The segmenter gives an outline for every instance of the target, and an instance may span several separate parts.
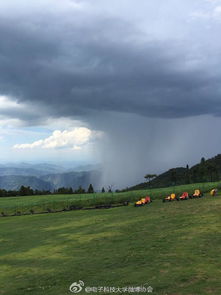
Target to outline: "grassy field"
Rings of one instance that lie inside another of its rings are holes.
[[[31,210],[35,213],[44,212],[48,211],[48,209],[52,210],[60,210],[67,209],[71,206],[82,207],[92,207],[97,205],[110,204],[115,204],[123,202],[128,200],[132,202],[143,196],[150,195],[154,199],[161,198],[173,192],[180,194],[184,191],[191,193],[198,188],[202,190],[203,192],[207,192],[221,184],[218,182],[214,182],[212,183],[204,183],[185,185],[159,189],[131,191],[123,193],[107,193],[83,194],[75,195],[77,194],[67,195],[54,195],[36,196],[14,197],[0,198],[0,215],[7,215],[30,213]]]
[[[9,295],[24,295],[28,294],[37,295],[45,294],[50,295],[60,295],[71,294],[68,289],[71,283],[81,280],[85,282],[85,286],[112,286],[117,287],[149,285],[153,286],[153,294],[166,295],[221,295],[221,262],[220,258],[221,232],[220,228],[221,220],[221,196],[179,202],[163,203],[158,199],[149,205],[138,208],[131,206],[105,210],[74,211],[51,214],[35,215],[0,218],[0,294]],[[83,290],[80,294],[86,294]],[[134,292],[133,294],[143,294]]]

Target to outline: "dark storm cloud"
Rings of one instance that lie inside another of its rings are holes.
[[[102,186],[114,184],[114,189],[142,181],[145,173],[159,173],[177,165],[195,164],[202,156],[209,157],[221,151],[221,136],[219,130],[221,109],[220,90],[221,80],[221,43],[217,37],[220,33],[220,18],[214,18],[215,1],[188,0],[184,1],[160,0],[147,1],[121,0],[104,1],[100,0],[61,0],[8,0],[0,2],[0,95],[9,96],[10,101],[17,100],[21,107],[8,105],[0,106],[0,119],[18,118],[28,125],[46,126],[51,118],[69,117],[93,129],[104,131],[105,136],[97,144],[95,150],[104,167]],[[23,142],[18,138],[20,143],[28,142],[25,138]],[[189,18],[193,11],[193,17]]]
[[[77,13],[72,20],[69,14],[66,20],[65,15],[55,16],[42,14],[39,21],[39,15],[32,15],[12,22],[10,18],[5,17],[0,20],[0,87],[0,93],[15,97],[20,101],[44,106],[50,116],[76,116],[83,117],[95,112],[108,111],[131,113],[149,117],[175,118],[206,114],[220,115],[221,108],[219,85],[221,81],[219,73],[212,75],[212,68],[208,69],[207,64],[196,63],[197,55],[191,55],[191,50],[181,42],[177,43],[173,40],[161,41],[156,41],[146,36],[130,23],[114,18],[97,16],[83,22]],[[221,63],[217,59],[217,66]]]

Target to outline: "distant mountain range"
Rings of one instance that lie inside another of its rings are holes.
[[[42,176],[40,179],[45,181],[51,184],[54,189],[61,187],[77,189],[80,185],[81,186],[86,189],[87,189],[90,183],[93,184],[94,189],[102,189],[99,187],[101,176],[101,171],[91,171],[70,172],[65,173],[53,174],[51,174]]]
[[[29,163],[21,163],[15,164],[10,163],[6,164],[0,164],[0,176],[10,175],[14,175],[33,176],[39,176],[52,173],[59,173],[67,171],[67,168],[62,167],[57,165],[46,163],[31,164]]]
[[[70,168],[66,168],[51,164],[46,163],[34,164],[20,163],[13,167],[12,164],[5,164],[0,165],[0,188],[8,190],[18,190],[22,185],[29,186],[33,189],[42,190],[48,190],[52,191],[61,187],[73,187],[71,188],[76,189],[80,186],[87,189],[90,183],[92,183],[95,189],[101,189],[100,187],[101,172],[98,165],[94,166],[90,165],[75,167],[73,172]],[[98,170],[93,170],[94,167]]]
[[[18,190],[22,185],[29,186],[33,189],[42,190],[48,190],[52,191],[61,187],[70,188],[70,187],[75,190],[80,186],[86,190],[91,182],[95,190],[101,190],[102,168],[98,165],[76,165],[72,168],[70,163],[65,167],[48,163],[40,163],[36,164],[24,163],[15,164],[0,164],[0,189],[13,190]],[[127,190],[135,190],[144,189],[148,187],[157,188],[190,183],[217,181],[221,179],[221,154],[220,154],[210,159],[206,160],[203,157],[199,163],[191,167],[187,166],[183,167],[172,168],[156,177],[148,183],[144,182],[126,189]]]
[[[29,186],[33,189],[36,190],[53,190],[53,185],[50,183],[38,178],[34,176],[26,176],[12,175],[9,175],[5,176],[0,176],[0,187],[1,189],[12,190],[19,190],[22,185],[25,186]]]

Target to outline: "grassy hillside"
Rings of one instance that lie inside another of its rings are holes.
[[[171,179],[173,174],[175,174],[176,178],[176,184],[179,185],[184,185],[185,183],[185,173],[186,169],[182,167],[177,167],[179,168],[174,168],[167,171],[159,175],[148,184],[149,183],[145,182],[141,183],[129,188],[129,190],[138,190],[143,189],[149,186],[153,187],[154,188],[159,188],[166,187],[174,185],[174,184]]]
[[[219,154],[212,158],[206,160],[202,157],[201,162],[189,168],[188,164],[185,168],[183,167],[173,168],[159,175],[150,182],[151,187],[155,188],[166,187],[176,185],[181,185],[189,183],[206,182],[219,181],[221,178],[221,154]],[[136,190],[143,189],[147,186],[147,182],[144,182],[129,188],[129,190]]]
[[[221,275],[220,254],[221,234],[220,230],[221,214],[221,200],[219,196],[181,202],[175,202],[164,204],[160,200],[156,200],[148,206],[137,208],[132,206],[106,210],[79,211],[53,214],[0,218],[0,294],[9,295],[39,295],[43,294],[52,295],[71,294],[68,289],[72,282],[83,280],[86,286],[140,286],[147,283],[153,287],[154,294],[163,295],[221,295],[220,279]],[[78,294],[86,294],[84,291]]]
[[[121,203],[128,200],[133,202],[139,198],[143,196],[150,195],[154,199],[161,198],[171,193],[181,194],[182,192],[187,191],[191,193],[198,188],[202,190],[203,192],[207,192],[221,184],[218,182],[212,183],[204,183],[185,185],[171,187],[159,189],[144,190],[132,191],[121,193],[108,193],[86,194],[56,195],[34,196],[14,197],[0,198],[0,215],[8,215],[30,213],[30,211],[35,213],[44,212],[50,210],[62,210],[67,209],[71,206],[80,207],[92,207],[97,205],[116,204]]]

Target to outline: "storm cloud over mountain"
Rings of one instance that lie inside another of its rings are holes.
[[[221,1],[199,1],[180,3],[172,0],[166,1],[139,1],[139,5],[130,0],[104,1],[99,0],[91,1],[46,1],[9,1],[0,5],[0,94],[19,104],[21,108],[6,107],[1,110],[1,117],[19,119],[27,126],[36,126],[45,122],[48,117],[57,118],[65,117],[86,122],[91,128],[102,131],[107,135],[96,149],[108,169],[105,182],[109,181],[117,184],[133,182],[148,170],[157,170],[188,161],[196,161],[198,156],[209,155],[220,150],[220,137],[216,128],[220,124],[221,106],[221,60],[220,55],[221,43],[217,38],[221,22]],[[213,132],[216,136],[215,143],[212,147],[208,143]],[[190,145],[196,139],[197,145]],[[205,130],[209,135],[205,137]]]

